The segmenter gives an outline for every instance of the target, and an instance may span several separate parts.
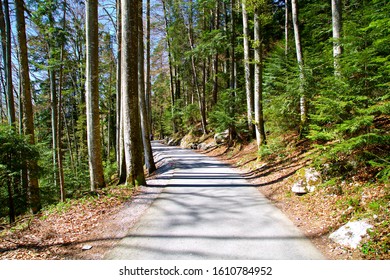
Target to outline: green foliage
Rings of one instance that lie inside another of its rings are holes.
[[[278,44],[265,60],[264,77],[264,111],[267,127],[276,132],[297,129],[299,126],[299,76],[293,54],[291,54],[287,57],[285,56],[284,49]]]
[[[10,211],[12,210],[8,207],[14,207],[15,214],[22,213],[27,210],[26,194],[27,196],[26,190],[21,187],[21,172],[23,168],[26,168],[29,160],[37,160],[39,157],[39,153],[37,147],[30,144],[27,138],[15,132],[13,128],[8,126],[0,125],[0,217],[6,216],[7,210]],[[10,197],[12,197],[14,205],[10,206],[9,201]]]
[[[210,126],[214,128],[216,132],[221,132],[227,129],[231,124],[235,123],[235,119],[232,115],[231,109],[233,105],[234,102],[230,90],[225,90],[227,91],[222,92],[218,102],[209,116],[209,122]]]

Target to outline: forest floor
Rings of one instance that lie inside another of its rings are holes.
[[[159,188],[134,190],[119,186],[105,188],[96,196],[89,196],[59,204],[43,211],[38,215],[25,217],[12,227],[4,226],[0,229],[0,259],[61,259],[102,259],[107,250],[127,234],[128,230],[138,219],[159,193]],[[328,188],[320,188],[316,191],[302,196],[297,196],[291,192],[292,176],[301,168],[311,163],[307,156],[312,152],[306,142],[301,142],[283,156],[267,157],[267,161],[260,161],[255,143],[237,144],[230,148],[224,145],[216,146],[205,151],[198,151],[209,156],[214,156],[229,164],[254,185],[292,220],[312,241],[328,259],[390,259],[390,251],[378,255],[375,251],[376,247],[367,240],[367,244],[372,244],[365,249],[359,248],[355,250],[344,248],[328,239],[329,234],[354,217],[357,212],[362,213],[364,206],[378,198],[389,197],[389,187],[382,184],[373,185],[363,190],[364,196],[360,197],[359,206],[353,204],[351,198],[357,183],[343,185],[344,195],[337,195],[329,192]],[[371,212],[365,214],[373,224],[378,225],[380,242],[380,246],[388,246],[390,241],[388,209],[373,216]],[[148,178],[148,181],[154,180],[153,185],[164,185],[158,179],[157,174],[165,171],[160,169],[156,174]],[[157,165],[164,169],[170,166],[169,162],[159,161]]]

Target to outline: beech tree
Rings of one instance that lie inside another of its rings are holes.
[[[247,118],[249,133],[252,136],[254,131],[253,125],[254,127],[253,120],[254,104],[252,86],[250,63],[250,35],[248,25],[248,17],[247,13],[246,0],[242,0],[242,7],[243,29],[244,58],[245,76],[245,88],[246,92],[247,112]]]
[[[17,36],[19,48],[20,70],[20,94],[23,105],[23,124],[24,134],[29,137],[29,143],[33,146],[35,143],[35,138],[34,123],[33,108],[31,94],[31,90],[29,68],[26,32],[26,27],[24,13],[25,9],[23,0],[15,0]],[[36,213],[41,209],[41,205],[37,168],[37,161],[33,159],[27,162],[27,179],[28,177],[27,195],[29,206],[32,213]]]
[[[122,103],[122,117],[124,138],[124,142],[126,169],[126,183],[135,187],[146,184],[143,168],[143,159],[142,150],[143,145],[141,136],[140,119],[138,88],[138,27],[139,1],[121,0],[121,16],[122,30],[127,31],[122,33],[121,73]]]
[[[332,12],[332,19],[333,41],[333,47],[334,67],[334,71],[336,76],[340,76],[340,66],[339,57],[342,53],[342,49],[340,41],[341,37],[342,25],[342,5],[341,7],[342,1],[340,0],[331,0]]]
[[[139,90],[138,95],[139,99],[140,115],[141,128],[142,138],[144,150],[144,158],[145,164],[149,174],[150,174],[156,170],[156,167],[154,162],[152,149],[150,139],[150,129],[148,116],[147,107],[146,97],[148,93],[145,90],[145,69],[144,50],[143,13],[142,0],[138,0],[140,1],[139,6],[138,27],[139,31],[138,54],[138,86]]]
[[[99,67],[98,28],[98,2],[93,0],[86,0],[86,103],[87,125],[87,133],[88,151],[90,175],[90,181],[91,191],[94,192],[99,188],[105,187],[105,185],[102,160],[100,124],[99,107]]]
[[[297,61],[299,69],[300,87],[299,85],[300,105],[300,134],[302,135],[306,127],[308,114],[307,109],[307,98],[304,87],[305,80],[304,69],[304,64],[300,33],[299,22],[298,9],[297,0],[291,0],[292,10],[292,14],[294,33],[296,52]]]
[[[266,143],[266,138],[264,125],[263,108],[263,48],[262,46],[263,42],[262,33],[261,35],[262,25],[260,11],[261,7],[264,11],[264,2],[262,7],[257,5],[254,10],[254,38],[255,62],[255,66],[254,99],[254,110],[255,118],[256,138],[258,147],[260,147]]]

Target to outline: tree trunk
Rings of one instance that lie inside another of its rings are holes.
[[[252,85],[250,65],[250,48],[249,44],[250,36],[248,26],[248,18],[246,8],[246,0],[242,0],[242,6],[243,28],[244,57],[245,77],[245,88],[246,92],[247,112],[247,116],[248,128],[250,137],[252,137],[254,133],[253,114],[254,108],[254,102],[253,98]]]
[[[150,139],[150,130],[147,111],[147,106],[145,98],[146,97],[145,88],[144,58],[143,23],[143,17],[142,0],[139,0],[139,17],[138,26],[139,30],[138,55],[138,70],[139,94],[140,116],[142,137],[144,150],[144,158],[145,164],[149,175],[156,170],[156,166],[155,166],[151,144]]]
[[[173,59],[171,49],[171,45],[169,33],[169,25],[167,15],[165,0],[162,0],[164,16],[165,24],[166,37],[168,48],[168,57],[170,76],[170,81],[171,101],[171,105],[172,121],[173,133],[176,133],[177,131],[176,123],[174,117],[175,97],[175,88],[174,79],[173,68],[172,63],[173,65]]]
[[[122,0],[121,4],[122,10],[122,28],[127,31],[122,33],[122,84],[123,121],[124,125],[124,137],[125,155],[127,175],[126,182],[135,187],[146,184],[145,176],[143,171],[142,158],[142,143],[140,127],[140,118],[138,102],[138,28],[138,1]]]
[[[62,103],[62,97],[63,75],[64,48],[65,41],[61,42],[60,58],[59,81],[58,103],[57,114],[57,153],[58,175],[59,179],[60,191],[60,198],[63,203],[65,200],[65,184],[63,166],[62,140],[62,123],[61,119]],[[66,6],[68,2],[64,1],[63,6],[63,30],[66,30]],[[72,152],[70,149],[70,153]]]
[[[335,76],[340,76],[340,63],[339,58],[342,53],[342,47],[340,43],[342,28],[342,4],[341,0],[331,0],[332,10],[332,16],[333,38],[333,48],[334,66],[334,70]]]
[[[13,188],[13,178],[11,177],[9,178],[8,179],[7,185],[8,195],[8,200],[9,216],[9,220],[10,224],[14,223],[15,221],[16,214],[15,209],[14,197]]]
[[[28,136],[30,144],[35,145],[34,130],[33,111],[31,93],[30,79],[29,74],[28,55],[26,34],[24,12],[24,0],[15,0],[16,16],[17,34],[19,46],[20,72],[20,95],[22,96],[23,108],[23,122],[24,134]],[[41,205],[38,180],[37,175],[37,160],[29,160],[27,169],[28,183],[27,194],[29,207],[32,213],[36,213],[41,209]]]
[[[299,17],[298,12],[297,0],[292,0],[291,4],[292,6],[292,13],[294,32],[296,51],[297,60],[299,68],[300,74],[300,93],[299,91],[300,97],[300,120],[301,122],[299,131],[301,136],[302,136],[307,124],[307,118],[308,114],[307,109],[307,99],[304,87],[305,78],[304,73],[304,64],[302,51],[300,33],[298,21]]]
[[[0,0],[0,7],[1,5],[0,12],[1,12],[0,17],[0,25],[2,41],[3,53],[4,66],[5,74],[6,86],[7,108],[7,113],[8,121],[10,125],[15,126],[16,119],[15,112],[15,108],[13,91],[12,72],[12,66],[11,43],[11,27],[9,11],[9,7],[8,0],[4,0],[4,13],[3,10],[3,6]]]
[[[199,107],[201,118],[202,131],[205,136],[208,133],[207,128],[205,105],[204,97],[200,89],[195,63],[195,59],[194,55],[191,55],[191,63],[192,69],[193,79],[195,86],[195,88],[198,98]],[[193,3],[192,0],[190,0],[190,8],[189,21],[189,25],[187,28],[189,43],[192,52],[194,49],[193,28],[192,11],[192,7]]]
[[[105,186],[102,159],[100,125],[99,100],[99,51],[98,44],[99,40],[98,35],[98,1],[86,0],[86,103],[87,125],[87,137],[89,161],[90,177],[91,191],[94,192],[98,189]]]
[[[117,39],[118,45],[117,56],[117,70],[116,93],[116,114],[117,144],[117,169],[119,180],[118,184],[122,184],[126,182],[126,171],[125,152],[124,148],[123,119],[123,113],[122,90],[122,77],[121,66],[122,62],[121,58],[122,54],[122,25],[121,14],[122,16],[121,7],[121,0],[117,0]]]
[[[146,21],[147,19],[146,26],[146,97],[145,95],[146,99],[147,114],[149,126],[150,129],[152,125],[152,119],[151,98],[151,43],[150,45],[151,39],[150,34],[151,30],[150,23],[150,0],[147,0],[146,9],[147,9],[146,14]],[[149,132],[152,133],[152,131]]]
[[[289,4],[288,0],[285,0],[285,54],[287,57],[288,53],[288,40],[289,34],[288,30],[289,24]]]
[[[266,138],[264,126],[263,110],[262,97],[262,75],[263,65],[262,42],[261,28],[259,9],[256,7],[254,17],[254,35],[255,45],[254,49],[255,53],[255,79],[254,107],[256,135],[257,144],[259,148],[266,143]]]
[[[235,6],[235,0],[230,0],[230,13],[231,11],[230,18],[230,52],[229,85],[231,98],[231,102],[229,110],[230,110],[230,117],[234,117],[235,112],[236,110],[235,105],[237,80],[236,73],[235,45],[236,38],[235,31],[235,14],[234,10]],[[234,139],[236,135],[236,131],[234,123],[229,123],[229,145],[232,145]]]
[[[212,104],[213,106],[217,104],[218,100],[218,64],[219,62],[218,53],[217,51],[213,57],[213,73],[214,77],[213,81],[212,98]],[[219,29],[219,13],[220,1],[215,1],[214,21],[214,29],[217,30]]]
[[[57,92],[56,83],[56,73],[53,65],[50,65],[54,59],[54,52],[53,47],[49,42],[49,71],[50,87],[51,109],[51,115],[52,137],[52,147],[53,169],[53,180],[54,186],[56,189],[58,184],[57,163],[57,152],[58,148],[57,143],[57,134],[58,112]],[[49,19],[53,20],[52,16],[49,15]],[[52,38],[48,39],[52,41]]]

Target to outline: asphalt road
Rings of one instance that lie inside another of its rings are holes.
[[[181,149],[177,147],[168,147],[155,142],[153,148],[159,158],[165,159],[169,166],[164,167],[166,171],[158,179],[165,180],[166,184],[160,194],[133,227],[129,229],[128,235],[122,240],[106,255],[105,259],[172,260],[208,259],[219,260],[226,259],[230,260],[263,259],[273,260],[308,259],[324,259],[324,257],[304,235],[293,224],[281,211],[274,206],[255,188],[228,166],[214,159],[189,150]]]

